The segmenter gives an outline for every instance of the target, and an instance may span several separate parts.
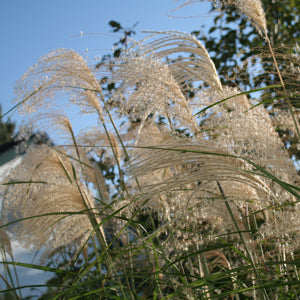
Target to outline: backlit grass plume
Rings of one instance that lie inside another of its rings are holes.
[[[143,45],[135,44],[119,58],[117,60],[112,77],[112,82],[118,82],[120,85],[112,100],[120,105],[122,113],[126,113],[137,120],[141,119],[143,123],[150,114],[153,118],[159,115],[168,119],[171,127],[181,125],[188,126],[196,133],[197,127],[187,100],[185,94],[196,82],[204,83],[221,92],[222,86],[213,62],[204,46],[194,37],[191,35],[179,32],[156,32],[146,39]],[[162,60],[168,57],[167,63]],[[169,59],[175,55],[176,59]],[[176,120],[180,123],[172,124]]]
[[[62,246],[84,243],[86,239],[93,229],[89,220],[87,209],[91,209],[95,207],[90,193],[82,183],[78,182],[78,178],[74,176],[76,171],[74,170],[70,160],[63,153],[61,154],[53,149],[46,146],[29,148],[21,164],[12,171],[6,181],[7,182],[2,212],[2,218],[8,222],[24,218],[26,219],[17,223],[13,226],[14,234],[21,244],[28,248],[32,247],[37,250],[43,246],[50,252]],[[38,215],[46,215],[42,217]]]
[[[234,5],[241,13],[242,14],[246,16],[249,20],[256,28],[259,32],[261,34],[267,35],[267,30],[265,14],[261,0],[209,0],[212,2],[217,6],[218,5]],[[194,3],[201,2],[204,0],[186,0],[186,2],[178,8]]]
[[[170,31],[168,32],[153,32],[150,40],[146,45],[145,52],[154,52],[154,57],[159,59],[168,58],[167,63],[174,77],[183,88],[191,88],[190,84],[196,82],[201,81],[213,88],[222,91],[222,86],[214,64],[205,47],[192,35],[181,32]]]
[[[167,65],[150,54],[146,56],[143,52],[137,51],[126,53],[119,61],[119,66],[114,72],[112,80],[120,83],[120,87],[112,99],[120,103],[123,113],[127,113],[132,117],[136,119],[141,119],[144,123],[149,115],[157,116],[162,115],[172,121],[176,115],[182,124],[196,126],[193,122],[192,114],[188,107],[186,99],[178,83],[173,76],[171,71]]]
[[[270,116],[266,109],[262,105],[251,110],[251,105],[246,95],[241,95],[232,98],[219,105],[213,106],[210,110],[210,114],[206,119],[203,125],[203,131],[205,135],[217,141],[221,146],[226,148],[234,154],[248,159],[266,168],[279,178],[292,184],[296,184],[299,179],[293,163],[288,154],[282,141],[279,137],[274,127],[275,118]],[[205,98],[204,104],[210,106],[220,97],[212,90],[213,97],[209,94],[205,94],[201,93],[195,97],[196,103]],[[222,96],[226,98],[240,93],[236,88],[224,87]],[[283,112],[278,114],[281,116],[287,114]]]
[[[229,1],[224,1],[224,3],[230,5],[234,5],[240,10],[242,14],[246,15],[259,32],[262,33],[266,34],[267,30],[265,14],[262,3],[260,0],[254,0],[250,1],[246,0],[227,0]]]
[[[68,92],[70,96],[69,100],[77,105],[81,108],[83,113],[93,112],[97,111],[99,114],[103,114],[98,100],[94,93],[101,93],[101,88],[97,79],[83,57],[72,50],[58,49],[43,57],[39,60],[37,64],[30,68],[22,77],[18,82],[16,89],[17,99],[21,104],[21,110],[27,113],[33,113],[43,109],[47,109],[51,106],[59,107],[57,98],[66,92]]]

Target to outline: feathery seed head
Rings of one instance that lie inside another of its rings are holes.
[[[250,20],[254,26],[255,26],[259,33],[267,35],[267,28],[265,16],[261,0],[228,0],[228,4],[233,4],[240,10],[242,14],[246,15]]]
[[[53,104],[54,96],[59,96],[59,93],[66,91],[70,92],[74,103],[82,107],[85,113],[85,108],[99,110],[99,104],[93,100],[91,101],[90,95],[86,95],[89,97],[82,97],[85,91],[101,92],[101,88],[97,79],[83,58],[73,50],[58,49],[41,58],[37,64],[26,72],[17,83],[17,86],[15,90],[18,102],[25,101],[21,107],[23,112],[30,113],[38,111],[40,112],[40,109],[47,109]],[[78,94],[80,99],[77,103]],[[60,103],[55,103],[57,107]]]
[[[94,206],[91,196],[88,190],[80,183],[76,184],[73,176],[73,172],[71,162],[67,157],[58,153],[54,149],[44,146],[29,149],[23,159],[21,164],[13,170],[9,176],[9,181],[11,184],[7,186],[5,193],[5,198],[3,204],[4,219],[8,221],[14,216],[16,219],[37,216],[37,217],[20,222],[12,228],[16,238],[21,239],[21,243],[26,247],[32,247],[37,250],[44,244],[49,251],[65,245],[69,245],[76,242],[80,239],[88,236],[92,228],[86,213],[82,213],[71,215],[63,212],[79,212],[86,209],[86,205],[92,209]],[[40,217],[40,214],[54,214],[52,215]],[[54,213],[62,213],[60,216]]]
[[[203,82],[220,92],[222,91],[222,86],[214,65],[207,51],[199,41],[191,35],[180,32],[154,32],[144,43],[144,47],[137,43],[132,47],[118,60],[118,64],[114,71],[112,80],[120,83],[120,87],[114,97],[117,103],[121,103],[122,111],[128,113],[136,119],[141,119],[143,123],[149,115],[162,115],[166,117],[170,120],[177,120],[183,126],[187,126],[191,128],[193,132],[197,132],[197,126],[193,117],[187,101],[183,93],[187,89],[191,89],[195,82]],[[161,60],[168,57],[168,62],[164,63]],[[171,58],[176,55],[176,59]]]
[[[160,183],[156,184],[148,184],[142,188],[143,194],[142,201],[149,197],[161,202],[157,195],[179,189],[184,187],[188,187],[194,192],[189,196],[184,192],[186,198],[196,199],[201,193],[203,200],[206,196],[203,194],[203,190],[209,190],[208,182],[222,182],[228,182],[228,196],[238,197],[240,189],[244,189],[243,195],[247,189],[246,186],[253,188],[268,196],[270,192],[268,187],[263,181],[247,172],[251,168],[247,163],[229,156],[228,152],[221,150],[219,145],[210,141],[203,139],[199,139],[187,142],[181,142],[177,139],[171,143],[161,145],[145,151],[146,152],[130,162],[128,172],[134,176],[138,177],[162,170],[170,170]],[[247,197],[257,197],[256,193],[249,190]],[[230,185],[236,184],[238,191],[234,192],[234,190],[230,189]],[[184,201],[180,202],[185,208],[188,204]],[[212,185],[214,194],[219,191],[214,192],[216,186]],[[198,185],[194,183],[202,182]],[[168,201],[171,201],[172,197],[170,197]]]
[[[274,128],[273,122],[269,114],[263,106],[261,105],[250,110],[251,106],[246,95],[241,95],[230,99],[223,103],[212,107],[210,115],[206,119],[202,127],[207,137],[216,141],[222,147],[229,150],[234,155],[241,156],[250,160],[259,165],[264,167],[268,170],[275,176],[286,182],[293,184],[299,181],[295,168],[282,142]],[[228,87],[224,87],[220,100],[238,94],[238,90]],[[272,193],[277,194],[279,202],[284,201],[288,198],[293,201],[292,196],[285,193],[281,188],[278,192],[275,186]],[[219,99],[207,97],[206,105],[211,105]]]
[[[267,29],[265,15],[263,8],[263,6],[261,0],[210,0],[210,2],[213,2],[214,6],[223,5],[233,5],[237,7],[240,11],[244,15],[249,18],[250,22],[254,25],[260,34],[265,34],[267,33]],[[203,0],[186,0],[186,2],[182,5],[179,8],[195,3],[205,1]]]
[[[186,33],[173,31],[169,31],[165,32],[154,32],[148,39],[154,39],[146,44],[145,49],[146,53],[150,52],[153,53],[154,57],[160,59],[169,57],[167,63],[172,74],[180,85],[182,89],[189,89],[191,84],[195,82],[201,81],[220,91],[222,90],[222,86],[214,64],[205,47],[192,35]]]
[[[172,75],[167,65],[156,59],[152,55],[144,56],[137,52],[131,53],[130,52],[122,56],[119,65],[114,74],[115,78],[120,82],[121,86],[113,98],[121,102],[122,111],[129,114],[136,119],[141,119],[143,123],[150,114],[155,116],[162,115],[170,119],[176,117],[183,124],[190,126],[195,126],[192,115],[188,108],[186,100],[178,84]]]

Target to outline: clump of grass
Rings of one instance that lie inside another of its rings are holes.
[[[214,299],[279,299],[284,295],[297,298],[299,291],[298,261],[300,224],[297,216],[299,212],[299,179],[297,171],[274,125],[282,117],[295,125],[297,121],[291,102],[289,113],[278,111],[274,117],[261,105],[253,106],[246,95],[252,92],[221,85],[216,69],[204,46],[191,35],[178,32],[154,32],[144,42],[129,44],[121,55],[95,68],[74,51],[58,50],[44,57],[21,78],[16,89],[20,106],[31,117],[34,124],[43,128],[50,124],[50,128],[60,131],[65,142],[60,145],[48,145],[30,146],[20,165],[13,170],[3,184],[4,194],[2,217],[6,222],[0,229],[6,227],[13,233],[12,237],[34,250],[46,247],[49,260],[49,266],[26,264],[30,268],[38,268],[55,274],[55,281],[47,284],[47,299]],[[95,114],[98,118],[98,126],[75,133],[68,118],[56,109],[60,103],[60,93],[68,96],[72,105],[79,106],[82,115]],[[229,1],[225,3],[237,6],[265,36],[268,43],[265,18],[260,1]],[[115,88],[108,99],[100,85],[102,74]],[[6,266],[25,264],[5,261]],[[8,285],[6,291],[17,289]],[[275,54],[270,47],[275,62]]]

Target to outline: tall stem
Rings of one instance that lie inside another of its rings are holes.
[[[292,105],[286,89],[285,84],[282,77],[277,61],[275,55],[269,38],[267,34],[265,34],[265,36],[268,46],[270,50],[273,61],[281,84],[284,92],[285,98],[287,102],[289,111],[292,117],[297,134],[298,138],[299,140],[300,138],[300,133],[297,120],[296,120],[293,106]]]
[[[252,267],[254,271],[254,274],[256,279],[259,283],[263,283],[260,275],[255,265],[254,261],[253,256],[248,248],[245,240],[237,222],[236,218],[235,218],[229,203],[221,185],[217,180],[217,184],[223,199],[224,199],[226,207],[235,226],[240,238],[243,245],[244,245],[247,256],[248,261]],[[264,286],[260,287],[261,297],[263,299],[269,299],[267,292],[266,293]]]

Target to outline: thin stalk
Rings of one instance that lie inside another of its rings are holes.
[[[265,35],[268,46],[271,53],[272,58],[274,62],[275,67],[280,81],[282,87],[284,91],[286,102],[287,100],[288,108],[292,117],[297,134],[298,138],[299,141],[300,139],[300,133],[297,120],[296,120],[293,106],[292,105],[286,89],[285,84],[282,77],[277,61],[275,55],[269,38],[267,34]]]
[[[255,276],[258,281],[258,282],[262,283],[262,281],[259,273],[257,269],[253,260],[253,257],[250,252],[248,248],[244,238],[240,230],[235,217],[232,211],[229,203],[220,183],[218,181],[217,183],[218,187],[224,200],[225,200],[225,204],[227,209],[234,224],[236,228],[240,238],[245,248],[246,253],[247,255],[248,261],[252,267],[254,271]],[[266,288],[260,287],[263,299],[269,299],[267,292],[266,293],[265,289]]]
[[[89,206],[87,201],[85,201],[85,197],[84,197],[78,184],[76,176],[75,170],[73,167],[73,173],[74,179],[76,183],[78,189],[82,197],[81,196],[84,205],[87,210],[89,217],[90,220],[96,233],[99,231],[98,228],[98,222],[93,211],[91,207]],[[69,124],[69,128],[72,138],[76,151],[79,161],[80,159],[80,155],[78,146],[76,140],[75,136],[70,123]],[[100,229],[102,237],[101,240],[103,239],[104,244],[103,242],[102,246],[105,248],[107,247],[107,243],[105,237],[104,231],[102,226],[101,225]],[[80,166],[82,167],[81,163]]]
[[[136,293],[135,283],[134,276],[134,267],[132,257],[133,257],[130,245],[129,233],[127,230],[126,235],[128,248],[128,252],[127,256],[129,261],[130,267],[130,284],[128,283],[129,288],[130,292],[131,293],[132,293],[131,289],[132,289],[135,295]],[[127,276],[126,279],[127,281]],[[131,285],[131,288],[130,287]]]
[[[170,263],[166,265],[168,266],[172,266],[177,269],[178,273],[183,275],[179,275],[180,278],[183,285],[183,286],[188,287],[189,285],[188,279],[189,277],[186,273],[182,265],[183,258],[172,262],[168,262]],[[194,291],[192,288],[191,293],[193,294],[189,296],[194,298],[191,299],[196,299],[196,296]],[[171,237],[175,240],[175,245],[177,240],[177,239],[174,235],[172,231],[171,233]],[[179,266],[177,268],[176,263],[177,261],[179,264]],[[201,270],[200,271],[201,273]]]
[[[18,295],[15,290],[15,287],[12,287],[6,279],[0,274],[0,277],[4,282],[10,291],[11,290],[13,292],[17,299],[21,299]]]
[[[16,267],[17,266],[13,265],[14,272],[16,280],[17,285],[20,286],[19,278],[18,273],[16,269]],[[22,291],[21,289],[19,290],[20,298],[20,299],[24,298],[22,296]],[[11,254],[11,258],[13,262],[15,262],[13,254]]]
[[[157,254],[157,250],[155,246],[152,241],[153,247],[153,253],[155,264],[155,269],[153,266],[153,268],[155,271],[155,280],[156,284],[155,286],[158,290],[161,299],[162,298],[163,298],[162,290],[161,289],[161,285],[160,280],[161,282],[160,276],[161,274],[159,272],[159,264]]]
[[[104,118],[100,112],[98,112],[98,114],[100,118],[100,120],[105,131],[105,133],[107,137],[113,153],[117,165],[118,171],[119,173],[121,190],[126,193],[128,196],[129,194],[126,187],[123,174],[121,168],[116,152],[112,142],[111,139],[109,132],[105,124]]]
[[[297,280],[299,280],[299,277],[297,268],[295,264],[293,264],[294,271],[296,276]],[[294,286],[293,285],[293,289],[296,297],[298,299],[299,297],[296,290]],[[292,251],[290,254],[291,255],[293,262],[294,260],[294,256]]]
[[[108,115],[111,123],[117,136],[122,148],[125,155],[125,160],[129,160],[130,158],[127,150],[125,146],[117,128],[114,121],[106,104],[106,102],[102,93],[101,90],[97,92],[100,96],[101,100]],[[138,189],[141,191],[141,188],[139,182],[137,178],[135,178],[135,180],[137,184]],[[104,119],[103,121],[101,120],[101,122],[104,123]],[[101,118],[101,116],[100,115],[100,120]]]
[[[204,279],[209,277],[209,270],[206,259],[203,252],[198,254],[200,257],[200,263],[201,269],[200,269]],[[214,288],[211,284],[207,284],[205,287],[205,292],[208,296],[210,298],[212,297],[211,292],[212,290],[213,292]],[[202,246],[201,248],[203,248]],[[198,251],[198,248],[197,249]]]
[[[0,276],[10,290],[11,288],[13,292],[14,293],[17,299],[22,299],[22,296],[21,289],[19,289],[19,295],[16,293],[15,288],[16,288],[14,282],[10,269],[8,264],[4,264],[4,269],[8,276],[11,283],[11,286],[9,283],[0,273]],[[20,285],[17,272],[16,270],[16,266],[17,265],[13,264],[14,271],[16,278],[18,288]],[[6,261],[7,263],[7,258],[5,250],[4,250],[0,252],[5,262]],[[14,259],[11,252],[12,263],[13,261],[14,263]]]
[[[125,155],[125,159],[128,160],[129,160],[129,156],[126,148],[121,137],[113,119],[107,106],[103,95],[101,91],[99,92],[98,92],[100,96],[101,100],[108,115],[111,123],[118,138],[120,142]]]
[[[98,271],[100,275],[101,273],[101,264],[100,262],[101,260],[98,254],[98,248],[96,243],[95,238],[96,237],[92,236],[92,242],[93,246],[96,259],[96,262],[98,266]],[[101,300],[102,298],[101,294],[100,293],[100,297],[99,299]]]
[[[100,231],[99,229],[99,225],[97,220],[94,214],[88,207],[84,200],[84,195],[83,195],[76,179],[77,178],[74,178],[78,189],[80,193],[83,200],[83,202],[87,209],[89,218],[98,240],[103,250],[103,254],[106,266],[107,266],[107,276],[111,276],[111,270],[116,276],[116,278],[122,293],[125,298],[125,294],[126,295],[124,291],[123,286],[118,275],[117,274],[114,269],[112,260],[108,252],[108,247],[102,226],[100,226]]]

